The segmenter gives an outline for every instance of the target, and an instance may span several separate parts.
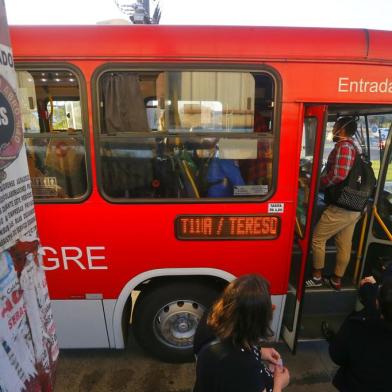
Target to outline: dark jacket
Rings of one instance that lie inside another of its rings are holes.
[[[193,392],[260,392],[265,390],[271,392],[273,388],[273,377],[270,371],[262,362],[260,353],[258,347],[250,350],[235,346],[231,341],[222,341],[217,340],[212,331],[206,322],[207,315],[206,313],[199,323],[194,340],[194,352],[197,356],[196,371],[196,380]]]
[[[392,392],[391,362],[392,354],[392,325],[381,318],[376,306],[377,284],[366,284],[360,288],[360,297],[365,309],[352,313],[345,321],[339,331],[330,343],[329,350],[331,358],[340,367],[333,381],[334,386],[341,392]]]

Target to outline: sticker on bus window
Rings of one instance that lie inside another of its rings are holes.
[[[268,213],[283,213],[284,211],[284,203],[268,203]]]
[[[57,197],[58,189],[57,182],[57,178],[55,177],[31,177],[31,181],[33,193],[35,197]]]
[[[234,193],[233,191],[234,196],[257,196],[266,195],[268,192],[268,185],[237,185],[239,186],[234,186]]]

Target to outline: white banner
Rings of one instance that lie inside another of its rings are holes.
[[[25,390],[30,387],[37,374],[36,370],[32,337],[29,328],[23,294],[14,266],[12,258],[9,252],[4,252],[0,254],[0,358],[0,387],[10,392],[17,392]]]
[[[59,349],[55,333],[55,329],[45,277],[42,267],[42,255],[36,251],[29,251],[35,247],[36,243],[20,243],[9,251],[0,253],[0,392],[49,392],[53,391],[56,362],[59,354]]]
[[[0,41],[0,252],[7,249],[15,244],[17,240],[27,239],[31,241],[37,238],[33,198],[25,148],[23,140],[23,128],[20,109],[16,93],[17,83],[13,60],[12,51],[8,42],[8,35],[2,26]],[[6,23],[3,1],[0,2],[0,23]]]
[[[35,213],[27,160],[23,137],[23,129],[20,109],[16,93],[17,83],[12,54],[9,44],[8,28],[6,19],[4,0],[0,0],[0,392],[53,392],[55,367],[59,352],[46,281],[42,265],[42,255],[38,253],[39,245],[37,238]]]

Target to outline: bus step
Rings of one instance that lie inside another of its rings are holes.
[[[321,326],[322,322],[327,322],[329,327],[333,332],[337,332],[343,322],[348,315],[344,313],[339,314],[322,314],[304,315],[302,318],[299,333],[298,340],[325,339],[322,332]]]
[[[340,291],[336,291],[329,287],[326,287],[307,289],[305,293],[302,312],[303,316],[314,315],[319,315],[340,314],[347,315],[355,309],[357,298],[357,289],[353,286],[349,287],[345,286]]]

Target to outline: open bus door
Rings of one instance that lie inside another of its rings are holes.
[[[388,269],[392,269],[392,139],[391,125],[386,141],[381,147],[380,151],[382,156],[376,191],[373,204],[370,213],[369,229],[366,235],[360,276],[375,275],[376,279],[380,279],[384,270]]]
[[[326,105],[310,105],[305,107],[302,141],[301,145],[300,168],[298,184],[298,194],[296,218],[295,238],[293,248],[291,268],[286,302],[282,324],[282,337],[294,353],[296,349],[296,344],[299,330],[301,309],[304,292],[304,279],[305,269],[309,253],[310,237],[313,218],[313,213],[317,187],[318,175],[322,159],[321,148],[323,140],[324,126],[326,121],[327,109]]]

